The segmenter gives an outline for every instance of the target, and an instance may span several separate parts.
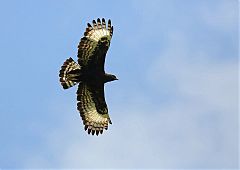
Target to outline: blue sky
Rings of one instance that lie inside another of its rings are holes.
[[[182,1],[174,0],[144,0],[109,1],[47,0],[37,1],[21,0],[0,1],[0,36],[1,70],[0,101],[1,135],[0,168],[145,168],[178,169],[203,169],[222,168],[229,169],[238,167],[238,138],[239,134],[238,99],[238,0],[205,0],[201,1],[187,0]],[[112,20],[114,28],[114,34],[106,60],[106,71],[117,75],[119,80],[105,85],[105,95],[113,125],[102,135],[97,137],[89,136],[85,132],[76,107],[76,87],[64,91],[58,81],[58,72],[65,59],[71,56],[76,59],[78,42],[83,34],[87,23],[99,17]]]

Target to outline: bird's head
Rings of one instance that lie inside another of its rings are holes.
[[[105,82],[110,82],[111,81],[118,80],[118,79],[115,75],[109,74],[105,74]]]

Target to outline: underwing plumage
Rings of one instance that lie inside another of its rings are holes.
[[[111,81],[117,80],[115,75],[105,73],[104,66],[106,54],[110,46],[111,39],[113,34],[113,27],[111,24],[111,20],[108,20],[107,27],[104,17],[101,21],[98,17],[97,21],[93,20],[92,25],[88,23],[83,37],[82,37],[78,46],[78,59],[76,63],[71,57],[65,61],[61,67],[59,74],[61,86],[65,89],[67,89],[77,84],[78,84],[77,97],[77,108],[83,121],[84,129],[90,134],[94,135],[94,134],[98,135],[103,133],[103,131],[108,129],[108,125],[112,123],[108,113],[108,110],[104,94],[104,84]]]

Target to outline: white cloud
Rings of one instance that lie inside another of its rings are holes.
[[[191,93],[200,93],[202,92],[195,89],[195,87],[199,89],[204,89],[207,83],[208,88],[211,88],[212,92],[219,88],[225,89],[224,91],[228,90],[228,94],[233,96],[235,91],[237,90],[238,63],[231,60],[223,60],[225,54],[221,54],[224,56],[213,57],[208,53],[208,49],[204,51],[205,50],[198,50],[198,46],[197,42],[193,47],[192,45],[192,41],[188,39],[187,33],[183,32],[172,32],[168,35],[169,39],[167,47],[156,60],[153,68],[149,71],[157,74],[152,77],[153,81],[157,77],[158,80],[164,74],[173,77],[176,82],[181,88],[184,92]],[[195,84],[195,86],[191,85],[196,81],[201,84]],[[219,84],[220,86],[212,87],[210,86]],[[225,88],[221,86],[232,87],[230,88]],[[216,96],[216,93],[212,96]],[[188,85],[185,87],[183,86]],[[187,88],[190,87],[190,89]]]
[[[176,146],[180,146],[174,150],[184,154],[183,159],[178,159],[173,157],[169,158],[170,161],[167,167],[172,163],[176,163],[178,167],[192,166],[188,163],[184,164],[181,160],[188,160],[189,162],[198,164],[197,167],[206,168],[233,168],[237,166],[238,160],[237,152],[238,146],[238,63],[226,60],[222,61],[222,55],[217,58],[213,57],[206,51],[198,51],[197,44],[193,45],[186,32],[170,32],[167,47],[159,56],[148,73],[148,77],[156,93],[160,95],[166,91],[171,91],[167,94],[172,96],[166,108],[171,109],[167,111],[169,116],[175,122],[172,124],[168,122],[175,131],[165,136],[178,135],[182,137],[183,141],[176,140]],[[174,124],[180,128],[174,128]],[[173,152],[171,156],[175,154]]]
[[[181,35],[181,33],[171,33],[169,43],[168,41],[169,46],[167,48],[156,61],[152,69],[150,69],[149,74],[150,76],[154,73],[152,77],[150,77],[151,81],[155,84],[163,84],[168,83],[166,80],[172,80],[169,83],[174,83],[174,88],[178,88],[174,90],[174,92],[178,91],[179,95],[191,98],[197,102],[203,103],[210,106],[211,105],[219,110],[223,110],[232,112],[236,110],[237,105],[237,101],[238,79],[237,81],[238,73],[238,64],[231,61],[222,62],[221,59],[222,56],[218,59],[213,58],[208,54],[204,51],[199,51],[195,48],[190,50],[191,45],[188,46],[185,36]],[[157,80],[160,83],[156,83]]]
[[[222,1],[218,1],[218,3],[214,3],[211,5],[202,5],[199,9],[199,11],[201,15],[204,22],[217,30],[222,31],[238,31],[236,30],[238,23],[238,3],[236,0],[228,1],[224,0]]]

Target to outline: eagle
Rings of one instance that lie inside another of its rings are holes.
[[[73,86],[78,84],[77,97],[77,108],[83,121],[84,129],[90,134],[94,135],[94,134],[98,135],[103,133],[103,131],[108,129],[108,124],[112,124],[111,120],[108,113],[108,108],[105,100],[104,91],[104,84],[111,81],[118,80],[116,76],[105,72],[104,65],[107,51],[108,51],[113,33],[113,27],[109,19],[106,26],[105,18],[99,19],[92,21],[92,25],[88,22],[86,30],[83,37],[82,37],[78,46],[77,63],[71,57],[66,60],[61,67],[59,72],[60,82],[63,88],[64,89],[68,89]]]

